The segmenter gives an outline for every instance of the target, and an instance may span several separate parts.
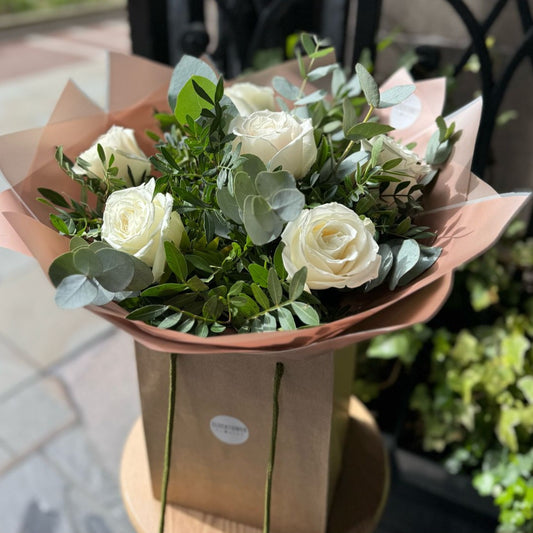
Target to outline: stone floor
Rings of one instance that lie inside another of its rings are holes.
[[[133,531],[122,504],[118,482],[120,459],[123,443],[134,421],[140,415],[132,340],[86,310],[62,311],[55,306],[52,287],[34,260],[0,248],[0,532],[8,533],[128,533]],[[27,33],[0,43],[0,134],[43,125],[51,112],[57,97],[68,79],[72,78],[96,101],[103,105],[105,98],[106,49],[126,52],[130,51],[129,30],[125,17],[115,17],[86,26],[73,26],[50,33]]]

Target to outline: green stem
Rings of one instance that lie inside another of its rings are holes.
[[[165,442],[164,466],[161,491],[161,505],[159,529],[159,533],[164,533],[165,517],[167,495],[171,458],[171,452],[174,416],[175,406],[176,386],[177,364],[177,354],[173,353],[170,355],[169,378],[169,388],[167,418],[167,424]]]
[[[270,452],[267,467],[267,471],[265,491],[264,521],[263,524],[263,533],[269,533],[270,529],[270,514],[271,502],[272,480],[275,458],[276,445],[279,413],[279,392],[282,378],[284,371],[284,366],[282,362],[277,362],[275,372],[273,388],[273,410],[271,435]]]

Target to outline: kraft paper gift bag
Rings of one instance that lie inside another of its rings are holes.
[[[178,355],[172,457],[167,501],[260,528],[263,522],[265,481],[271,438],[273,380],[276,364],[271,360],[251,355],[220,354]],[[271,531],[299,533],[325,533],[328,511],[340,471],[345,437],[348,421],[348,405],[354,371],[355,348],[351,346],[334,353],[330,351],[307,360],[286,359],[280,352],[277,359],[285,366],[279,396],[279,417],[277,433],[275,466],[272,489]],[[137,362],[144,429],[154,496],[159,499],[165,443],[166,419],[164,415],[168,402],[168,355],[150,350],[136,343]]]

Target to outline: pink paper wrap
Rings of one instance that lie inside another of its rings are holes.
[[[187,354],[202,353],[249,353],[276,358],[281,351],[288,358],[311,357],[431,318],[444,302],[451,287],[454,269],[485,251],[496,241],[508,223],[529,198],[529,193],[500,195],[469,171],[483,102],[479,98],[451,116],[463,133],[425,202],[426,210],[419,221],[431,227],[437,234],[435,245],[443,248],[442,254],[434,266],[406,287],[392,292],[382,288],[365,295],[344,295],[344,299],[352,306],[353,314],[335,322],[301,330],[228,335],[200,338],[190,334],[159,329],[137,321],[125,320],[126,312],[116,304],[89,308],[93,312],[126,331],[142,344],[157,351]],[[154,110],[169,111],[166,95],[172,69],[140,58],[111,53],[109,61],[109,111],[102,110],[91,101],[72,83],[67,84],[47,125],[40,129],[0,136],[0,165],[12,189],[0,194],[0,245],[36,257],[45,273],[54,258],[68,249],[68,240],[49,227],[49,208],[36,201],[38,187],[46,187],[75,198],[79,195],[78,186],[60,170],[54,159],[55,146],[63,145],[65,153],[73,158],[92,144],[96,138],[114,124],[133,128],[142,149],[149,155],[154,151],[151,141],[142,133],[147,129],[158,129],[153,114]],[[445,91],[445,79],[416,82],[416,91],[409,101],[394,108],[378,111],[381,119],[397,126],[391,135],[404,143],[417,142],[416,152],[423,156],[428,140],[436,128],[434,119],[441,112]],[[294,79],[298,70],[294,63],[288,63],[253,76],[254,80],[266,80],[277,73]],[[382,87],[413,82],[406,70],[399,70]],[[20,156],[29,153],[35,154],[30,161]]]

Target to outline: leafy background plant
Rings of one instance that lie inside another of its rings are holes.
[[[472,476],[473,485],[481,495],[491,497],[500,509],[500,533],[533,532],[533,348],[533,239],[524,237],[524,224],[516,221],[497,245],[457,273],[453,293],[442,311],[431,323],[372,339],[364,353],[354,386],[356,394],[374,406],[387,388],[397,386],[399,378],[409,375],[417,383],[409,399],[409,410],[401,431],[401,444],[439,459],[451,473],[465,473]],[[470,295],[466,304],[464,295]]]

